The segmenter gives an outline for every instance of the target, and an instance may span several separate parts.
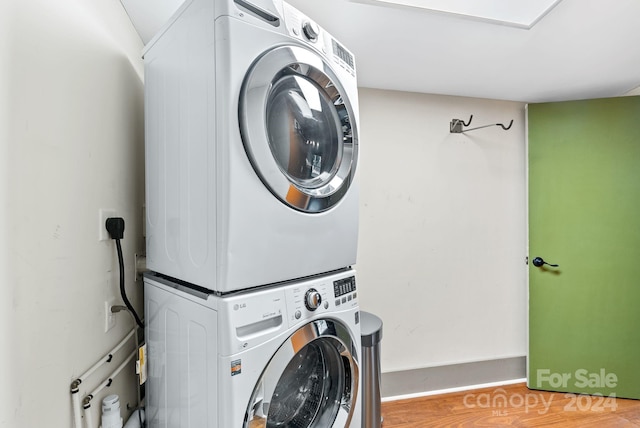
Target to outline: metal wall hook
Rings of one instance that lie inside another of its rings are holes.
[[[473,117],[473,115],[471,115],[468,122],[466,124],[463,120],[459,119],[452,119],[450,123],[450,133],[462,133],[463,131],[463,126],[467,127],[471,124]]]
[[[497,125],[502,127],[505,131],[510,129],[513,124],[513,120],[511,120],[508,126],[506,126],[500,123],[496,124]]]
[[[460,119],[452,119],[450,123],[450,133],[463,133],[469,131],[480,129],[493,126],[500,126],[504,131],[509,130],[512,126],[514,121],[512,119],[507,127],[501,123],[491,124],[467,129],[463,129],[463,127],[467,127],[470,125],[474,115],[471,115],[467,123]]]

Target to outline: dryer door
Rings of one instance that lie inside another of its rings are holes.
[[[345,91],[333,70],[318,54],[298,46],[281,46],[268,51],[255,61],[245,78],[240,97],[239,117],[242,137],[246,151],[255,170],[263,182],[273,194],[290,207],[304,212],[315,213],[324,211],[337,204],[347,191],[352,182],[356,170],[358,143],[354,113]]]
[[[254,390],[248,406],[243,428],[278,428],[282,427],[313,428],[346,427],[350,425],[357,398],[358,382],[359,376],[355,344],[352,340],[347,328],[339,322],[332,320],[316,320],[297,330],[277,351],[263,372]]]

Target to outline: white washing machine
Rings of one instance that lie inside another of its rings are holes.
[[[149,428],[326,428],[361,427],[361,419],[359,358],[361,349],[359,313],[354,270],[345,270],[333,274],[256,290],[235,293],[222,297],[169,281],[157,275],[146,275],[145,280],[145,297],[146,335],[148,354],[148,376],[145,402]]]
[[[358,223],[358,191],[356,169],[358,157],[358,104],[354,57],[345,47],[306,16],[280,0],[187,0],[165,28],[145,48],[146,168],[146,224],[147,264],[149,269],[221,293],[298,278],[347,267],[356,262]]]

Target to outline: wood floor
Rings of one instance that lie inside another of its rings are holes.
[[[464,427],[561,427],[599,428],[620,427],[640,427],[640,400],[617,399],[593,396],[543,392],[527,389],[524,383],[413,399],[382,403],[383,428]]]

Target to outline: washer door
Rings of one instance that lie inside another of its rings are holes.
[[[263,372],[250,398],[243,428],[311,428],[348,427],[350,423],[357,396],[359,374],[355,346],[347,328],[337,321],[329,320],[317,320],[297,330],[277,351]]]
[[[356,170],[358,143],[354,113],[345,92],[333,70],[320,56],[309,50],[295,46],[281,46],[266,52],[254,62],[244,80],[239,102],[239,117],[242,137],[246,151],[255,170],[268,189],[288,206],[304,212],[315,213],[327,210],[339,202],[349,188]]]

